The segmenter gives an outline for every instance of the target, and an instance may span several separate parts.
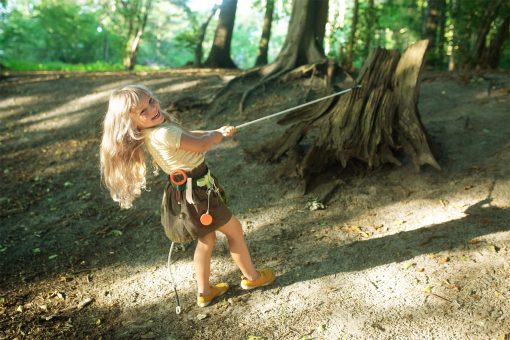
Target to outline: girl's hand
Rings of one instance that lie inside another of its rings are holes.
[[[224,137],[232,137],[234,134],[236,130],[234,126],[224,126],[220,128],[217,131],[221,133]]]

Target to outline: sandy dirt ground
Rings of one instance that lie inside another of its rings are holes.
[[[225,238],[219,235],[212,262],[212,282],[225,281],[232,285],[230,291],[207,309],[195,306],[195,287],[192,263],[193,245],[175,252],[173,265],[183,313],[175,314],[175,299],[167,268],[168,243],[159,224],[160,195],[166,179],[163,174],[149,176],[148,189],[130,210],[120,210],[99,183],[98,150],[102,119],[110,91],[125,84],[142,83],[155,90],[164,105],[178,112],[182,123],[189,128],[216,128],[226,123],[237,124],[303,102],[302,87],[276,83],[251,97],[246,115],[238,115],[236,99],[210,108],[204,101],[221,88],[236,72],[178,70],[158,73],[65,74],[53,73],[6,74],[0,81],[0,269],[0,339],[48,338],[135,339],[507,339],[510,335],[510,73],[500,72],[488,73],[463,82],[446,74],[425,73],[421,85],[419,110],[442,171],[424,167],[418,174],[405,160],[402,167],[386,167],[374,171],[350,170],[326,174],[305,194],[298,178],[274,178],[276,164],[265,164],[246,156],[245,150],[281,133],[285,128],[269,122],[239,131],[235,138],[220,145],[207,154],[208,163],[227,189],[231,208],[242,223],[256,266],[272,266],[279,277],[274,285],[247,293],[239,288],[240,273],[231,260]],[[337,178],[343,182],[322,209],[313,210],[318,194]]]

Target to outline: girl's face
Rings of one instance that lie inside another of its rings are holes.
[[[164,121],[164,117],[160,111],[160,104],[158,100],[149,96],[145,95],[141,97],[139,106],[131,110],[130,115],[137,128],[140,130],[153,127],[159,125]]]

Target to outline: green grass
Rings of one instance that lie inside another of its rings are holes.
[[[83,72],[106,71],[121,71],[126,70],[122,64],[111,64],[102,62],[98,62],[85,64],[70,64],[59,62],[45,62],[39,63],[30,61],[18,60],[3,60],[2,63],[9,71],[72,71]],[[141,65],[135,65],[135,71],[154,70],[162,69],[160,67]]]

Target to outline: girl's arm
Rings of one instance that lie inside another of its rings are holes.
[[[180,148],[186,151],[197,152],[207,152],[213,145],[218,144],[222,141],[224,137],[229,137],[233,135],[236,129],[232,126],[224,126],[216,130],[206,131],[200,131],[200,134],[197,134],[196,131],[192,131],[192,132],[184,130],[181,135]]]
[[[212,132],[210,131],[198,130],[194,130],[192,131],[188,131],[189,133],[199,136]]]

